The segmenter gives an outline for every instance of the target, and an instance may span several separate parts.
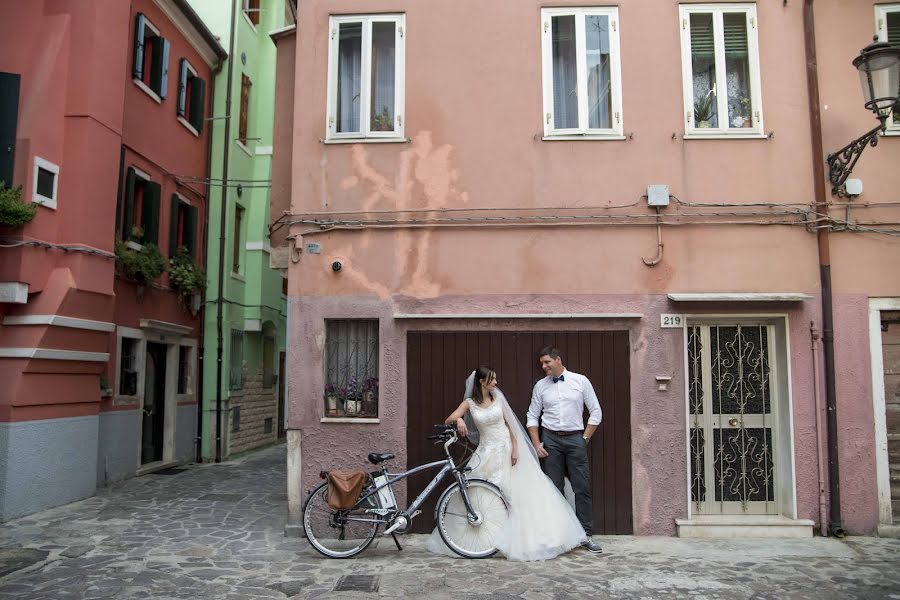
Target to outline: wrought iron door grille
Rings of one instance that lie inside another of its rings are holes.
[[[697,325],[688,328],[687,347],[689,407],[691,411],[689,441],[690,446],[691,498],[697,513],[770,513],[775,507],[772,400],[770,376],[770,362],[769,325]]]

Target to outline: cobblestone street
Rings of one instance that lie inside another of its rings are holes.
[[[705,541],[670,538],[596,537],[605,547],[602,556],[577,550],[547,563],[511,563],[501,559],[470,561],[433,556],[424,551],[424,535],[401,538],[405,551],[398,553],[390,538],[379,541],[355,559],[340,561],[322,559],[304,540],[283,537],[286,514],[284,445],[257,452],[231,463],[192,466],[173,475],[150,475],[117,484],[93,498],[6,523],[0,534],[0,599],[129,598],[214,598],[218,599],[347,597],[512,598],[652,598],[795,599],[900,598],[900,540],[869,538],[848,539]],[[333,591],[345,575],[375,576],[369,579],[342,582],[377,586],[376,591]]]

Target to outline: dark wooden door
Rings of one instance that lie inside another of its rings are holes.
[[[629,339],[627,331],[599,332],[413,332],[407,334],[407,392],[408,414],[407,445],[409,467],[442,459],[442,449],[426,439],[435,424],[441,423],[462,401],[465,380],[475,367],[484,364],[497,371],[499,384],[514,411],[524,425],[534,383],[544,375],[538,364],[536,353],[542,347],[551,344],[560,347],[567,369],[586,375],[593,384],[601,403],[603,421],[591,444],[594,534],[629,534],[633,533],[631,495],[631,456]],[[434,506],[440,493],[434,493],[422,508],[423,514],[413,522],[413,531],[424,533],[432,530]],[[410,478],[407,499],[415,498],[433,477],[433,471]]]
[[[166,372],[167,345],[147,341],[146,351],[145,382],[142,415],[141,464],[161,461],[163,457],[166,392],[165,388]]]

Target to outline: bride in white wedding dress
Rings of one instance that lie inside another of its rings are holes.
[[[480,367],[468,377],[463,403],[445,420],[447,424],[455,423],[461,436],[478,437],[478,447],[469,463],[473,468],[469,476],[486,479],[499,487],[509,503],[509,517],[498,538],[497,547],[507,559],[523,561],[551,559],[579,545],[585,538],[585,533],[570,505],[541,470],[535,451],[527,435],[497,386],[496,374],[488,367]],[[443,542],[436,529],[426,543],[426,548],[432,552],[456,556]],[[470,431],[471,423],[478,431]]]

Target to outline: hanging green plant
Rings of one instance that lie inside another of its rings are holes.
[[[205,289],[206,281],[205,274],[201,266],[196,263],[186,247],[179,247],[171,261],[169,269],[169,285],[178,292],[180,297],[185,301],[192,295]]]
[[[38,208],[36,204],[23,202],[21,198],[22,192],[21,186],[10,188],[6,187],[5,183],[0,180],[0,226],[15,227],[20,227],[31,221],[35,216]]]
[[[117,272],[124,278],[134,282],[141,286],[145,286],[160,277],[165,270],[165,259],[156,245],[151,243],[145,243],[139,251],[129,247],[123,240],[117,240],[115,244],[115,262]]]

